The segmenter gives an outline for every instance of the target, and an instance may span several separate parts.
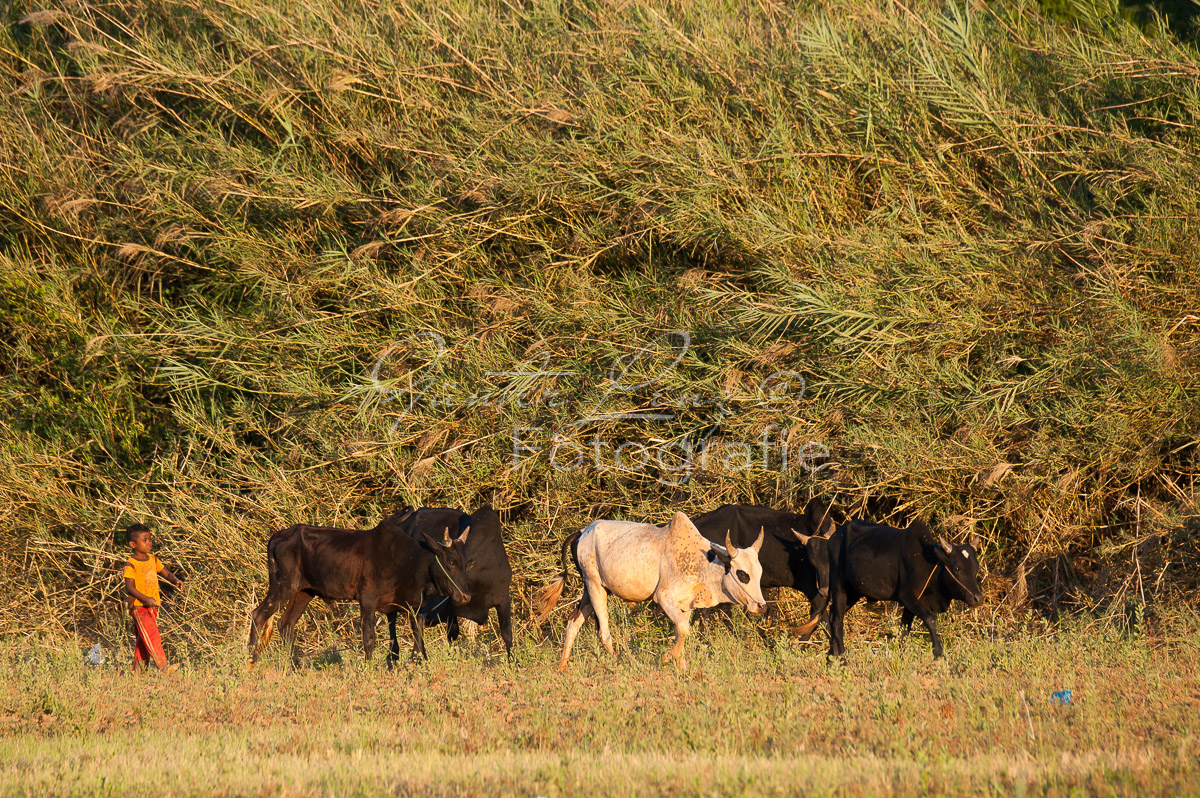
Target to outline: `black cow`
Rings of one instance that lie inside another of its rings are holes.
[[[402,608],[409,614],[414,637],[413,653],[425,656],[422,619],[418,611],[427,595],[449,595],[456,604],[468,604],[472,598],[466,590],[464,548],[468,539],[467,530],[452,539],[448,531],[431,523],[437,519],[426,517],[423,510],[405,510],[390,516],[373,529],[355,530],[297,524],[274,533],[267,543],[269,585],[266,597],[253,613],[249,644],[252,665],[270,636],[269,628],[257,646],[259,634],[281,605],[286,607],[279,625],[281,635],[292,649],[293,662],[298,662],[294,637],[295,624],[311,600],[316,597],[332,600],[357,600],[361,610],[363,648],[369,660],[375,644],[374,614],[381,611],[388,614],[390,638],[389,667],[400,655],[396,635],[396,612]],[[424,539],[426,547],[416,542],[414,536]]]
[[[479,624],[487,624],[490,609],[495,609],[500,633],[510,660],[512,645],[511,605],[510,594],[512,571],[502,538],[499,516],[490,505],[483,505],[471,515],[449,508],[422,509],[436,528],[471,529],[465,552],[466,588],[471,597],[469,603],[456,605],[447,595],[432,595],[427,597],[421,611],[427,625],[446,622],[448,639],[452,644],[460,634],[459,619],[464,618]]]
[[[934,535],[923,522],[917,521],[905,529],[855,520],[839,526],[827,543],[830,561],[829,656],[844,657],[844,618],[846,611],[860,599],[899,602],[904,609],[903,623],[910,629],[913,616],[920,618],[930,633],[934,657],[943,657],[943,647],[936,629],[936,615],[946,610],[954,598],[974,607],[984,601],[978,579],[977,537],[965,545],[953,545]]]
[[[784,587],[799,590],[807,596],[812,607],[812,616],[808,622],[794,631],[801,635],[809,635],[816,626],[825,607],[828,590],[828,564],[824,539],[834,531],[835,523],[828,508],[819,498],[810,499],[802,513],[791,513],[757,505],[725,505],[692,519],[702,535],[711,541],[724,545],[727,532],[733,544],[740,548],[750,546],[762,530],[766,534],[758,557],[763,570],[761,585],[762,589]]]

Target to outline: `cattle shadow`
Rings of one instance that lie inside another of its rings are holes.
[[[342,655],[343,648],[333,647],[308,656],[301,663],[302,669],[308,669],[321,671],[344,667],[346,663]]]

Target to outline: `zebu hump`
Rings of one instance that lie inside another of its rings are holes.
[[[682,576],[697,579],[705,560],[705,554],[710,548],[710,542],[702,536],[683,512],[676,512],[666,530],[667,539],[666,554],[671,560],[675,571]]]

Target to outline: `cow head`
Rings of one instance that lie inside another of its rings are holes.
[[[827,596],[829,592],[829,582],[830,562],[827,536],[805,535],[793,529],[793,534],[805,548],[805,553],[817,576],[818,595]]]
[[[763,613],[766,608],[761,589],[762,568],[758,558],[766,532],[761,528],[759,535],[750,547],[741,549],[734,547],[727,530],[725,547],[710,543],[711,551],[726,570],[720,584],[726,601],[743,605],[749,613],[756,615]]]
[[[456,538],[451,539],[449,528],[445,530],[441,541],[422,530],[422,535],[436,559],[432,570],[432,579],[437,592],[450,597],[455,605],[462,605],[471,602],[471,596],[467,591],[467,584],[464,547],[471,527],[467,526]]]
[[[983,595],[978,578],[979,564],[977,551],[980,541],[974,534],[969,543],[961,545],[953,545],[946,541],[944,537],[939,536],[934,551],[937,561],[945,568],[946,574],[940,581],[943,590],[950,598],[956,598],[973,607],[983,603]]]

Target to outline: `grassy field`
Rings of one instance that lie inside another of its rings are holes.
[[[5,646],[1,754],[9,776],[0,788],[4,794],[156,794],[301,795],[322,794],[543,795],[594,794],[744,795],[960,795],[1195,794],[1200,783],[1200,625],[1193,616],[1143,635],[1121,634],[1102,624],[1027,625],[1020,631],[967,634],[963,622],[948,622],[948,659],[933,662],[925,635],[887,639],[893,620],[851,636],[849,665],[826,666],[823,647],[773,640],[764,645],[741,624],[692,642],[692,665],[684,674],[658,667],[669,634],[664,623],[621,612],[616,626],[621,658],[614,664],[587,634],[568,674],[557,674],[552,646],[523,638],[510,665],[490,630],[459,650],[433,643],[430,663],[385,671],[379,658],[366,664],[357,653],[323,653],[294,672],[278,650],[258,669],[248,672],[240,646],[191,660],[178,675],[131,677],[112,664],[90,669],[76,657]],[[1056,704],[1051,693],[1071,689],[1071,704]]]

